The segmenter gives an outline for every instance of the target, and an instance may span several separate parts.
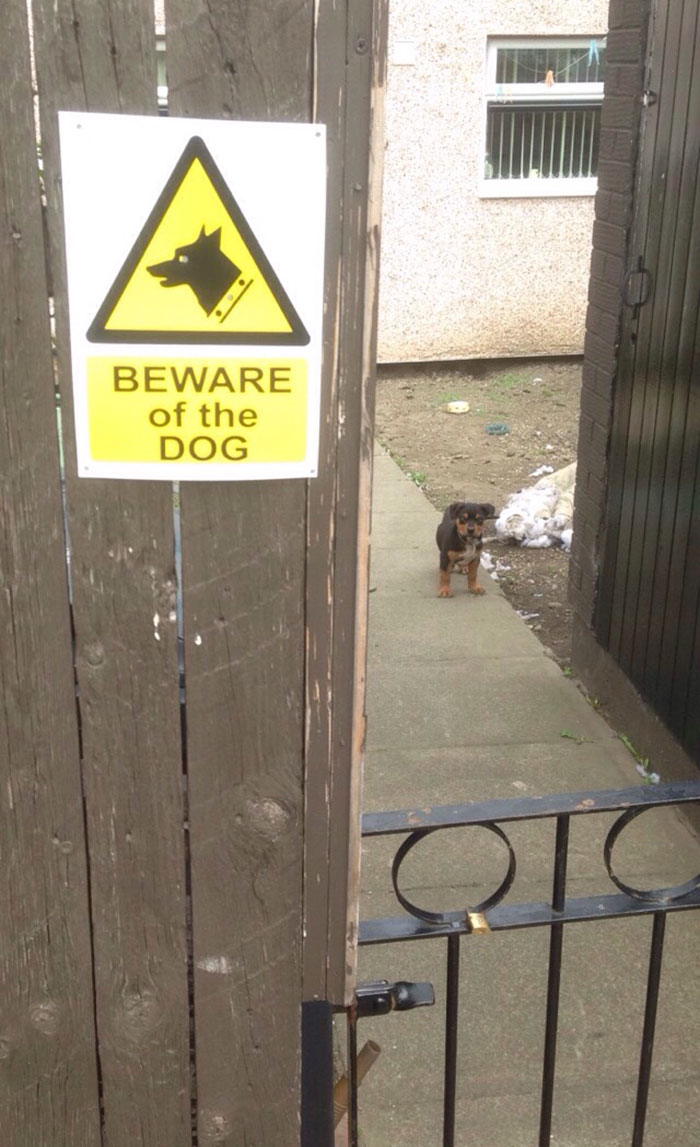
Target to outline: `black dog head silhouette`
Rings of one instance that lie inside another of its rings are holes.
[[[209,315],[240,274],[240,270],[221,250],[221,227],[206,236],[203,225],[195,242],[176,248],[173,258],[146,268],[150,273],[161,280],[161,286],[168,288],[185,285],[191,288],[204,311]]]

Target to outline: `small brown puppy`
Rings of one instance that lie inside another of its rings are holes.
[[[485,520],[494,516],[495,512],[493,505],[487,503],[481,504],[462,502],[456,502],[448,506],[441,522],[437,529],[436,540],[440,552],[439,597],[452,597],[450,582],[452,571],[467,572],[469,593],[484,594],[484,589],[477,584],[477,572],[479,568],[483,526]]]

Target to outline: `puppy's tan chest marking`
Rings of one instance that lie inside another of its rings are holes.
[[[456,550],[449,550],[447,555],[450,562],[456,567],[461,567],[470,563],[480,552],[474,542],[469,542],[464,550],[454,551]]]

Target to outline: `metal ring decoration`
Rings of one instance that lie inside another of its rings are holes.
[[[623,881],[614,873],[612,866],[612,852],[617,839],[630,822],[643,813],[656,806],[648,805],[627,810],[613,825],[607,836],[604,847],[604,858],[606,870],[612,882],[624,893],[632,898],[646,902],[662,904],[679,900],[700,887],[700,874],[681,884],[666,888],[646,890],[634,888]]]
[[[461,919],[454,913],[433,912],[413,904],[401,891],[398,884],[399,871],[404,859],[417,843],[434,832],[441,830],[437,827],[417,830],[407,837],[397,851],[392,864],[391,878],[395,894],[399,902],[408,913],[430,924],[438,925],[449,924],[467,924],[469,912],[484,912],[502,900],[512,886],[516,871],[516,857],[510,841],[501,828],[495,822],[484,822],[472,827],[488,829],[506,844],[509,859],[508,869],[504,878],[496,890],[479,904],[465,908],[461,914]]]

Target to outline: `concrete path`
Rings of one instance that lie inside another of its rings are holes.
[[[368,727],[363,808],[368,811],[594,789],[614,789],[642,783],[628,750],[551,658],[482,569],[483,598],[466,593],[466,578],[453,577],[453,599],[438,599],[435,529],[440,516],[385,453],[375,459],[368,673]],[[559,1147],[626,1147],[630,1145],[652,918],[569,925],[564,934],[564,971],[552,1142]],[[457,1135],[458,1147],[537,1147],[549,930],[528,929],[462,940]],[[362,1147],[440,1147],[444,1021],[445,940],[361,949],[359,979],[430,980],[436,986],[437,1007],[361,1023],[359,1037],[379,1041],[383,1052],[360,1091]],[[700,1140],[700,912],[675,913],[668,921],[646,1147],[698,1147]],[[502,846],[479,829],[438,832],[412,853],[403,870],[405,892],[429,909],[444,910],[478,902],[499,883],[505,871]],[[636,886],[660,887],[687,879],[700,870],[699,841],[673,811],[648,812],[626,830],[615,852],[616,871]],[[551,896],[553,824],[516,824],[508,831],[518,858],[518,875],[507,902],[548,900]],[[602,814],[573,819],[567,888],[570,896],[614,893],[603,866],[603,842],[614,817]],[[401,915],[390,885],[390,864],[401,837],[370,841],[363,851],[362,918]]]

